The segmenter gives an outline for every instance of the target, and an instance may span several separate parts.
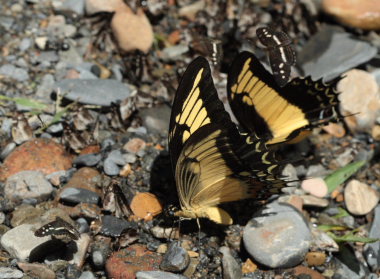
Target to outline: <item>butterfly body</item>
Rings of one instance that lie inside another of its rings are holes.
[[[225,110],[223,104],[218,98],[216,90],[212,80],[210,67],[206,59],[199,57],[189,65],[181,81],[174,100],[169,130],[169,148],[181,209],[174,214],[177,216],[187,218],[207,218],[221,224],[232,224],[233,220],[227,212],[216,205],[249,198],[260,198],[277,191],[285,185],[273,173],[278,167],[271,152],[267,150],[263,141],[255,137],[247,145],[248,138],[241,135]]]

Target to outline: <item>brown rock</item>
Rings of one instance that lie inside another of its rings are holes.
[[[344,197],[346,206],[349,212],[355,215],[364,215],[370,212],[376,206],[379,201],[379,196],[378,192],[367,185],[357,180],[351,180],[347,185],[344,190]]]
[[[326,260],[326,254],[323,252],[308,252],[305,258],[306,261],[309,266],[318,266],[324,264]]]
[[[145,53],[147,53],[151,47],[153,42],[153,30],[151,25],[148,19],[142,9],[138,8],[135,15],[130,8],[126,5],[118,7],[111,21],[111,27],[114,35],[119,46],[122,50],[127,52],[135,50],[140,50]]]
[[[121,279],[135,279],[135,274],[139,271],[146,271],[159,270],[159,264],[161,263],[162,257],[160,254],[149,251],[145,246],[136,244],[124,249],[113,253],[108,259],[106,263],[106,270],[108,278]]]
[[[146,147],[146,142],[143,140],[139,138],[133,138],[127,142],[123,147],[123,149],[131,153],[133,153],[135,154]]]
[[[341,138],[345,136],[345,130],[341,123],[330,123],[327,125],[322,127],[323,130],[331,135],[335,136],[333,137]]]
[[[134,215],[141,219],[148,221],[153,219],[153,217],[161,213],[162,211],[162,205],[154,194],[146,192],[142,193],[139,193],[133,197],[130,207],[131,207],[132,212],[133,210]]]
[[[242,273],[245,274],[254,272],[257,268],[257,265],[256,264],[252,262],[252,260],[248,258],[243,264],[242,267]]]
[[[44,279],[55,279],[55,272],[47,267],[47,266],[43,264],[31,263],[22,262],[18,262],[17,264],[20,269],[25,273],[31,277],[35,278]]]
[[[100,146],[98,145],[91,145],[87,146],[81,150],[80,155],[84,155],[88,154],[99,153],[100,151]]]
[[[380,109],[380,97],[378,92],[379,88],[373,75],[365,71],[353,69],[343,74],[343,76],[347,76],[338,83],[338,91],[342,93],[339,96],[341,104],[341,108],[343,115],[355,114],[349,117],[345,117],[344,119],[348,126],[353,131],[359,131],[370,132],[375,122],[378,112]]]
[[[5,160],[0,171],[0,181],[3,181],[13,174],[26,170],[35,170],[40,171],[45,174],[50,174],[62,170],[66,170],[70,168],[72,164],[72,160],[71,156],[67,154],[63,146],[49,139],[39,138],[41,139],[34,139],[21,145],[11,152]]]
[[[333,16],[340,22],[349,26],[369,30],[380,30],[380,5],[378,0],[351,0],[347,1],[337,0],[322,0],[322,7],[325,12]]]
[[[375,125],[374,127],[373,125],[372,132],[373,133],[371,133],[374,140],[379,141],[380,141],[380,125]]]
[[[325,279],[325,277],[323,275],[316,271],[304,266],[298,266],[293,269],[294,271],[294,275],[298,276],[299,275],[309,275],[311,279]]]

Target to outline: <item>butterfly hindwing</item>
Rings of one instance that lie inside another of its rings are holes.
[[[312,81],[311,77],[294,79],[284,87],[278,86],[273,76],[265,69],[257,58],[252,53],[246,52],[242,52],[236,58],[229,72],[227,88],[229,102],[234,113],[239,122],[245,129],[248,133],[254,133],[260,137],[264,137],[268,138],[268,144],[275,144],[288,141],[298,136],[300,132],[341,118],[338,108],[339,103],[337,93],[334,88],[337,83],[326,85],[321,81]]]

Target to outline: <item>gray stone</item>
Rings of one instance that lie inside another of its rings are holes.
[[[339,252],[334,259],[336,268],[335,266],[334,278],[344,278],[357,279],[368,278],[369,270],[360,260],[356,257],[354,252],[344,246],[342,246]]]
[[[305,255],[308,251],[311,241],[311,234],[308,225],[303,216],[299,211],[290,205],[286,204],[282,204],[276,201],[267,205],[264,209],[261,210],[249,221],[244,230],[243,237],[245,247],[251,256],[258,262],[272,268],[282,268],[294,266],[298,264],[303,260]]]
[[[24,69],[13,66],[15,65],[10,64],[6,64],[0,67],[0,75],[3,75],[14,79],[18,81],[25,81],[29,79],[29,77],[28,72]]]
[[[339,76],[346,71],[368,61],[375,56],[377,52],[377,48],[366,42],[353,38],[351,34],[344,32],[340,27],[326,25],[321,28],[319,32],[312,37],[304,46],[301,52],[299,53],[297,62],[301,65],[305,75],[311,75],[315,80],[323,77],[325,81],[328,81]]]
[[[20,51],[23,52],[27,50],[32,44],[32,40],[29,38],[23,38],[19,46]]]
[[[38,201],[42,201],[46,199],[52,194],[53,188],[49,181],[45,177],[41,172],[37,171],[21,171],[9,177],[6,181],[4,189],[4,193],[7,198],[13,201],[18,201],[26,199],[37,199]]]
[[[184,270],[188,265],[190,261],[190,258],[186,250],[180,246],[180,242],[176,241],[173,241],[169,246],[167,251],[164,256],[160,265],[160,269],[165,270],[163,271],[179,272]]]
[[[0,279],[11,279],[22,278],[23,276],[23,272],[17,269],[12,268],[8,267],[0,267]]]
[[[366,244],[364,248],[364,254],[367,262],[371,269],[371,270],[376,271],[380,268],[380,242],[378,241],[377,241],[373,243]],[[374,217],[369,233],[368,237],[373,238],[380,238],[380,205],[379,205],[375,208],[374,213]]]
[[[52,1],[53,6],[55,11],[67,13],[74,13],[78,15],[84,15],[85,4],[85,0],[63,0],[65,1],[59,0],[60,1],[54,0],[56,1]]]
[[[78,188],[68,187],[63,190],[60,195],[60,199],[64,201],[77,204],[78,203],[89,203],[96,204],[98,203],[100,198],[98,194],[92,191],[82,188]]]
[[[41,51],[39,55],[37,56],[36,61],[39,63],[46,62],[44,63],[48,62],[50,63],[59,61],[59,57],[57,53],[54,51]]]
[[[133,89],[129,86],[115,80],[92,80],[70,79],[66,79],[68,80],[63,80],[55,84],[55,91],[60,90],[61,94],[65,94],[65,97],[73,101],[77,101],[81,103],[88,104],[104,106],[110,106],[112,102],[120,101],[128,97],[131,93]]]
[[[75,158],[73,163],[78,166],[94,166],[98,164],[101,160],[102,159],[102,155],[100,154],[86,154],[84,155],[80,155]]]
[[[55,81],[53,75],[49,74],[45,74],[47,75],[44,75],[39,86],[38,87],[36,93],[37,96],[42,97],[45,99],[50,99],[50,94],[52,93],[54,86]]]
[[[241,268],[239,264],[233,256],[232,256],[230,248],[224,246],[220,248],[220,251],[223,255],[222,263],[223,269],[223,279],[230,279],[241,278],[242,276],[242,272]]]
[[[88,271],[83,271],[79,278],[80,279],[96,279],[96,277],[92,272]]]
[[[7,144],[2,150],[0,154],[0,159],[3,160],[13,151],[16,146],[16,143],[12,142],[11,142]]]
[[[171,273],[167,272],[159,271],[140,271],[136,273],[136,279],[188,279],[188,277],[178,274]]]
[[[102,226],[100,232],[100,234],[102,234],[106,236],[119,237],[124,230],[130,228],[135,228],[136,225],[132,223],[122,219],[110,215],[106,215],[102,217]]]
[[[141,118],[143,122],[143,126],[145,126],[148,132],[153,133],[157,133],[157,132],[165,134],[167,134],[169,125],[169,121],[171,112],[171,110],[169,106],[163,105],[159,106],[153,107],[152,108],[142,109],[139,110],[138,114]]]
[[[178,44],[180,45],[176,45],[164,48],[162,52],[163,58],[166,59],[171,59],[179,57],[183,54],[189,51],[189,49],[188,45],[186,45]]]

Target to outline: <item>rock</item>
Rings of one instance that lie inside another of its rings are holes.
[[[91,255],[92,261],[96,268],[99,269],[103,269],[109,254],[111,251],[109,244],[104,242],[97,242],[93,244],[91,250]]]
[[[81,16],[82,15],[84,14],[85,0],[66,0],[62,1],[53,1],[53,7],[55,11],[63,13],[74,13]]]
[[[118,6],[124,4],[122,0],[86,0],[85,5],[85,9],[87,14],[90,15],[101,12],[114,12]]]
[[[342,124],[340,123],[330,123],[327,125],[322,127],[323,130],[333,136],[337,138],[341,138],[345,136],[346,132]]]
[[[299,197],[303,200],[303,204],[306,208],[307,206],[318,207],[326,207],[329,205],[329,201],[326,199],[324,199],[309,195],[302,195]]]
[[[322,0],[322,8],[324,12],[336,18],[338,21],[351,27],[364,29],[367,30],[380,30],[380,6],[377,1],[369,0],[350,0],[349,2],[336,0]]]
[[[344,190],[344,194],[345,202],[347,208],[350,213],[356,215],[363,215],[367,214],[373,210],[379,201],[379,193],[364,183],[357,180],[351,180],[347,185]]]
[[[223,269],[223,277],[224,279],[228,279],[241,278],[242,276],[242,272],[241,268],[239,264],[233,256],[232,256],[230,248],[224,246],[219,249],[220,251],[223,255],[222,263]]]
[[[70,203],[74,204],[83,203],[87,203],[98,204],[100,197],[98,194],[92,191],[86,189],[80,188],[66,187],[60,194],[59,196],[60,200]]]
[[[71,157],[66,152],[63,146],[49,139],[39,138],[26,142],[12,151],[12,153],[5,159],[1,169],[0,170],[0,181],[6,179],[10,176],[21,171],[28,170],[34,170],[43,172],[45,174],[50,174],[62,170],[66,170],[71,167],[72,161]]]
[[[53,75],[49,74],[45,74],[47,75],[44,75],[40,84],[37,89],[36,94],[37,96],[45,98],[43,99],[45,100],[49,100],[51,92],[53,91],[55,81]]]
[[[52,186],[42,173],[38,171],[21,171],[9,177],[6,181],[4,189],[4,193],[5,197],[12,201],[21,201],[25,199],[35,199],[38,201],[43,201],[47,199],[51,194],[53,190]]]
[[[249,258],[243,263],[242,268],[242,272],[243,276],[245,274],[251,273],[256,271],[258,267],[257,266],[255,263],[254,264],[250,258]]]
[[[293,269],[295,277],[296,275],[298,279],[299,278],[303,278],[318,279],[325,279],[325,277],[317,271],[316,271],[304,266],[298,266]]]
[[[81,155],[76,157],[73,162],[74,165],[79,166],[85,166],[89,167],[91,166],[95,166],[101,161],[102,157],[102,155],[100,154],[84,154],[86,155]]]
[[[181,57],[181,55],[182,55],[189,51],[189,47],[188,45],[178,44],[180,45],[176,45],[164,48],[162,52],[162,59],[166,59],[164,60],[171,59],[177,59]]]
[[[132,223],[116,217],[109,215],[104,215],[102,218],[102,226],[100,232],[102,234],[106,236],[119,237],[124,230],[130,228],[136,228],[135,224]]]
[[[315,80],[323,77],[325,81],[328,81],[339,76],[346,71],[359,65],[369,60],[375,56],[377,52],[377,49],[368,43],[361,40],[354,39],[351,34],[343,32],[340,28],[326,25],[321,28],[319,32],[314,35],[304,46],[297,58],[299,65],[301,65],[305,75],[311,75]]]
[[[146,143],[143,139],[139,138],[131,138],[122,148],[128,152],[135,154],[142,150],[146,147]]]
[[[360,260],[356,257],[354,251],[351,250],[345,247],[341,248],[339,252],[334,258],[333,264],[335,265],[334,275],[337,278],[342,278],[357,279],[368,278],[367,276],[369,273],[368,267]]]
[[[29,80],[29,76],[27,71],[24,69],[13,66],[15,65],[9,64],[5,64],[0,67],[0,76],[2,75],[21,82]]]
[[[316,197],[322,198],[326,196],[328,193],[328,189],[327,185],[323,179],[321,178],[315,177],[317,178],[312,178],[303,180],[301,184],[302,189],[306,192]]]
[[[13,268],[7,267],[0,267],[0,279],[15,279],[22,278],[24,273],[19,270]]]
[[[87,234],[81,234],[81,238],[80,236],[79,240],[75,241],[77,248],[70,263],[73,264],[80,269],[83,265],[85,262],[89,245],[92,240],[90,236]]]
[[[329,235],[322,231],[316,228],[312,228],[312,234],[313,238],[312,245],[312,249],[320,249],[324,251],[333,252],[337,252],[339,251],[339,247],[338,245]]]
[[[23,38],[20,44],[19,48],[21,52],[23,52],[30,48],[30,47],[32,44],[32,40],[29,38],[25,38],[27,37]]]
[[[54,87],[55,91],[60,90],[61,94],[66,94],[65,97],[66,98],[73,101],[77,101],[81,103],[88,104],[104,106],[110,106],[112,102],[113,104],[126,98],[130,95],[133,90],[131,87],[115,80],[104,80],[92,79],[88,80],[76,79],[68,79],[57,82]]]
[[[305,259],[308,265],[311,266],[317,266],[322,265],[326,262],[326,258],[327,258],[325,253],[323,252],[308,252],[306,255]]]
[[[160,202],[154,194],[146,192],[142,193],[140,193],[136,194],[132,200],[130,205],[131,209],[136,217],[143,219],[147,221],[152,220],[154,216],[158,215],[162,212],[163,208]]]
[[[206,3],[203,1],[199,0],[187,5],[186,5],[180,8],[178,12],[179,15],[187,18],[191,21],[194,21],[195,19],[196,14],[200,11],[206,8]]]
[[[366,244],[364,247],[364,255],[368,264],[371,269],[371,270],[375,271],[379,269],[380,265],[380,242],[376,240],[376,242]],[[377,205],[377,206],[374,211],[374,218],[371,225],[368,236],[370,238],[380,238],[380,205]]]
[[[122,166],[126,164],[126,161],[123,155],[120,150],[114,150],[110,152],[107,157],[104,161],[103,169],[106,174],[112,176],[117,175],[120,173],[120,169],[122,169],[118,166]]]
[[[158,106],[147,109],[140,109],[138,113],[138,114],[141,118],[143,122],[143,126],[145,126],[150,133],[157,133],[167,134],[168,132],[169,123],[170,115],[171,111],[169,107],[165,105],[160,105],[162,106]]]
[[[142,271],[146,271],[159,270],[159,265],[161,261],[162,256],[156,253],[147,250],[145,246],[136,244],[124,249],[113,253],[108,259],[106,265],[106,271],[109,278],[122,279],[130,279],[135,278],[135,273]]]
[[[176,272],[180,272],[184,270],[188,265],[190,260],[189,256],[186,250],[180,246],[180,243],[176,241],[173,241],[169,246],[167,251],[164,256],[160,265],[160,269],[164,270],[165,271]]]
[[[17,264],[19,268],[23,270],[25,273],[31,277],[35,277],[41,279],[55,279],[56,277],[55,272],[47,267],[47,266],[43,264],[33,263],[18,262]]]
[[[92,272],[88,271],[86,271],[82,272],[82,273],[78,279],[96,279],[96,277]]]
[[[338,83],[338,91],[341,92],[339,97],[341,104],[341,110],[344,115],[356,114],[345,118],[345,120],[351,130],[356,131],[366,131],[370,132],[374,124],[380,108],[380,97],[378,92],[379,88],[374,77],[370,73],[360,70],[353,69],[345,73],[345,78]]]
[[[308,250],[311,240],[311,234],[307,224],[304,219],[301,213],[290,205],[274,202],[267,205],[264,209],[260,210],[246,226],[243,235],[244,245],[251,256],[258,262],[272,268],[288,267],[293,266],[301,262]]]
[[[42,244],[46,242],[47,237],[38,237],[34,236],[35,225],[27,224],[23,224],[12,229],[6,232],[2,237],[0,242],[2,246],[11,256],[16,258],[20,260],[25,260],[29,257],[31,252],[37,247]]]
[[[141,8],[137,8],[136,14],[126,5],[119,5],[116,10],[114,15],[111,21],[111,27],[119,47],[124,51],[129,52],[137,49],[145,53],[147,53],[151,47],[154,39],[152,26],[151,25],[143,10]]]
[[[40,217],[43,213],[43,210],[40,208],[36,208],[31,205],[26,204],[22,204],[19,206],[13,211],[11,221],[11,225],[12,227],[16,227],[22,224],[31,224],[35,223],[39,221]]]
[[[160,271],[141,271],[136,273],[136,279],[186,279],[189,278],[182,275],[166,272]]]
[[[329,171],[322,166],[321,164],[316,164],[318,165],[309,165],[311,166],[307,169],[306,176],[307,177],[323,177],[329,174]]]

